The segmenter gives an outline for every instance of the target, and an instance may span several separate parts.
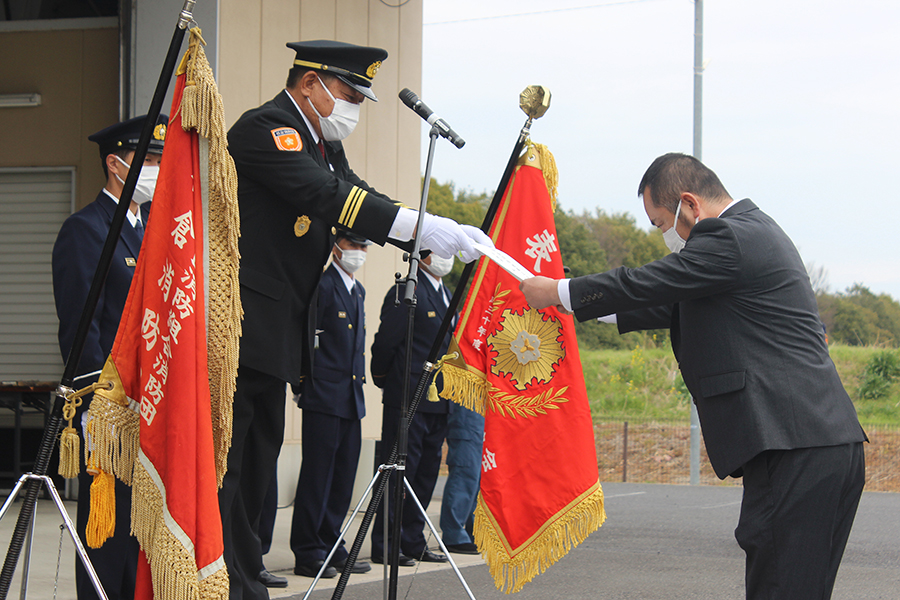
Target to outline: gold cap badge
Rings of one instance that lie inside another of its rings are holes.
[[[294,233],[296,237],[301,237],[308,232],[311,220],[308,216],[304,215],[298,218],[294,225]]]
[[[366,76],[370,79],[374,78],[382,64],[382,61],[377,61],[368,66],[366,73]]]
[[[167,128],[166,130],[166,124],[160,123],[154,128],[153,133],[153,138],[157,140],[165,140]]]

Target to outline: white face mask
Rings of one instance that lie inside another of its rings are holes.
[[[327,141],[341,141],[350,135],[359,121],[360,109],[361,105],[335,98],[319,77],[319,82],[334,103],[331,114],[327,117],[322,116],[310,99],[310,105],[318,118],[323,139]]]
[[[431,253],[431,265],[424,265],[432,275],[438,278],[442,278],[449,274],[452,269],[454,262],[453,257],[446,259],[436,255],[437,254]]]
[[[341,251],[342,255],[340,258],[335,254],[334,258],[347,273],[352,274],[362,267],[366,260],[367,252],[362,250],[350,250],[341,248],[335,243],[335,247]]]
[[[664,242],[671,252],[678,254],[685,245],[686,241],[678,233],[676,227],[677,224],[681,206],[681,202],[680,200],[675,213],[674,225],[662,234]]]
[[[139,205],[143,204],[151,200],[154,194],[159,171],[159,166],[144,165],[140,172],[133,195],[132,201]],[[118,161],[130,169],[132,166],[127,163],[117,155],[115,155]],[[122,178],[115,174],[116,178],[124,185]]]

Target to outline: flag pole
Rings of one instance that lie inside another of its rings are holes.
[[[549,106],[551,95],[549,89],[543,86],[532,85],[520,93],[520,107],[528,117],[520,132],[497,189],[486,213],[481,228],[485,233],[489,231],[504,194],[529,135],[532,122],[544,115]],[[408,415],[414,415],[424,392],[438,356],[442,342],[450,328],[453,316],[456,312],[471,274],[478,260],[466,264],[447,310],[408,408]],[[374,511],[382,499],[387,482],[385,474],[379,473],[379,480],[356,536],[343,570],[332,595],[332,600],[340,600],[348,582],[351,569],[357,558],[374,516]],[[398,456],[398,441],[394,442],[389,459],[384,464],[394,464]],[[395,538],[395,546],[399,546],[399,540]]]
[[[28,479],[25,496],[0,576],[0,600],[6,599],[26,535],[33,518],[34,510],[41,483],[40,477],[46,475],[51,454],[62,423],[62,409],[67,396],[73,393],[74,379],[102,288],[108,274],[112,260],[141,169],[130,169],[104,244],[60,383],[55,393],[55,399],[46,424],[33,469],[33,474],[39,477]],[[136,149],[131,164],[141,166],[146,156],[154,128],[162,107],[180,52],[185,32],[193,17],[192,13],[196,0],[185,0],[179,17]]]

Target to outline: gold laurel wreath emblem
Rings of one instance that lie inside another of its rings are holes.
[[[566,386],[558,390],[549,389],[536,396],[530,397],[506,393],[493,386],[487,398],[488,408],[502,416],[509,416],[517,419],[517,415],[525,418],[548,414],[546,410],[560,410],[558,404],[568,402],[568,398],[563,397],[569,387]]]
[[[531,382],[544,383],[552,379],[555,366],[563,360],[565,353],[559,340],[561,333],[559,324],[551,315],[544,315],[536,310],[529,308],[520,315],[509,309],[503,311],[500,322],[500,329],[488,337],[487,345],[499,354],[490,370],[494,375],[502,378],[509,374],[516,389],[524,391]]]

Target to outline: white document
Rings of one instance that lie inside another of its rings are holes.
[[[504,252],[494,247],[484,245],[477,243],[472,244],[478,252],[494,261],[495,263],[521,282],[534,276],[529,270],[513,258]]]

